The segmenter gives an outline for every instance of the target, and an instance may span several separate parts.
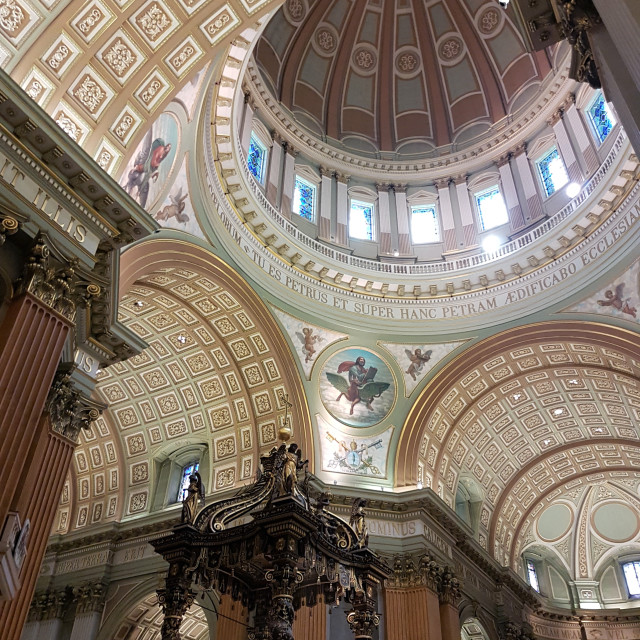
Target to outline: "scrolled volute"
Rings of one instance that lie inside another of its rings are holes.
[[[76,443],[81,429],[89,430],[92,424],[100,415],[103,407],[85,396],[75,388],[71,377],[72,369],[59,370],[54,379],[45,406],[45,411],[49,413],[52,430],[70,440]]]

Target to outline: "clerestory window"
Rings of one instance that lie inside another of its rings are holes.
[[[355,200],[351,200],[349,214],[348,226],[350,238],[373,241],[375,238],[374,215],[374,204]]]
[[[316,194],[316,186],[305,180],[299,176],[296,176],[294,190],[292,209],[294,213],[311,222],[315,222]]]
[[[475,194],[475,199],[480,223],[481,231],[485,231],[500,226],[509,222],[509,217],[502,193],[499,187],[496,185]]]
[[[609,106],[603,96],[602,92],[599,92],[591,103],[587,111],[588,116],[594,136],[599,143],[603,143],[616,123],[616,120]]]
[[[440,232],[437,214],[435,205],[413,205],[411,208],[411,237],[413,244],[423,244],[440,242]]]
[[[627,562],[622,565],[623,572],[629,595],[629,597],[640,596],[640,561],[634,561],[630,562]]]
[[[267,148],[260,142],[256,136],[252,134],[251,136],[247,160],[249,170],[260,184],[264,184],[264,181],[266,169]]]
[[[558,149],[554,147],[535,163],[542,183],[545,194],[548,197],[564,186],[570,181],[563,161],[559,154]]]
[[[190,476],[194,473],[198,471],[199,467],[199,462],[191,462],[183,467],[182,473],[182,477],[179,489],[177,498],[177,502],[182,502],[187,496],[187,490],[189,486],[190,482]]]

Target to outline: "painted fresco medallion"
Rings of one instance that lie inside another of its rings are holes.
[[[334,354],[325,364],[320,375],[320,393],[323,404],[332,417],[348,425],[356,427],[368,427],[378,423],[388,415],[394,405],[396,396],[396,385],[394,376],[386,362],[373,352],[362,348],[350,348]]]

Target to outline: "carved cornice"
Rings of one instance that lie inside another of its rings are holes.
[[[50,414],[51,427],[54,432],[76,443],[81,429],[90,429],[92,424],[99,416],[105,405],[101,405],[89,399],[76,389],[71,379],[72,367],[65,367],[56,374],[45,405],[45,410]]]

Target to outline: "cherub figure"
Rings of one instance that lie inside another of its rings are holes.
[[[181,186],[175,195],[171,194],[169,197],[171,204],[165,206],[156,213],[154,217],[159,221],[167,221],[172,218],[175,218],[178,222],[186,224],[190,219],[188,214],[184,213],[185,205],[185,201],[188,196],[188,193],[182,194],[182,188]]]
[[[422,350],[420,348],[416,348],[413,353],[409,349],[405,349],[405,352],[410,362],[409,366],[405,373],[410,375],[415,382],[416,378],[416,374],[420,374],[423,365],[431,359],[432,350],[428,350],[425,354],[422,354]]]
[[[313,328],[307,327],[302,327],[302,333],[296,332],[297,336],[303,345],[301,350],[305,358],[305,364],[311,361],[316,353],[315,344],[322,341],[322,337],[313,333]]]
[[[622,312],[632,316],[636,318],[637,311],[636,307],[630,306],[629,302],[630,298],[623,300],[623,295],[624,283],[620,283],[615,289],[615,293],[611,290],[605,291],[604,295],[607,300],[598,300],[597,303],[601,306],[611,306]]]

